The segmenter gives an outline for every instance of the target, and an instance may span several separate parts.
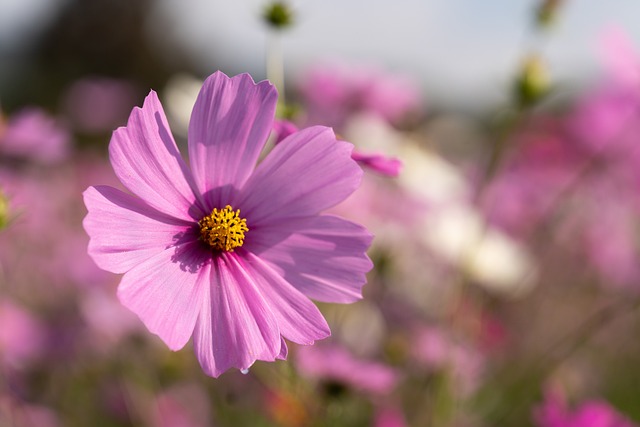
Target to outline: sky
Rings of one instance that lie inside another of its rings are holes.
[[[535,50],[542,52],[554,81],[571,82],[587,78],[599,71],[597,44],[598,35],[611,26],[621,26],[640,49],[640,26],[636,23],[640,14],[640,2],[636,0],[566,0],[555,26],[543,37],[534,37],[531,24],[533,7],[538,1],[524,0],[292,0],[298,24],[282,36],[287,78],[291,79],[313,64],[325,60],[343,60],[356,64],[369,64],[412,77],[433,98],[500,100],[505,88],[526,53]],[[258,18],[266,0],[223,1],[219,0],[158,0],[156,16],[161,17],[151,31],[169,32],[180,40],[185,49],[193,54],[203,75],[218,67],[229,73],[247,71],[259,78],[264,77],[266,31]],[[0,43],[19,47],[29,32],[47,22],[55,8],[66,0],[0,0]]]
[[[380,66],[389,70],[407,75],[419,83],[431,97],[491,100],[498,103],[505,95],[504,86],[510,82],[524,55],[533,50],[542,52],[555,82],[573,82],[587,79],[598,72],[600,63],[597,46],[599,35],[608,28],[616,26],[623,28],[640,49],[640,2],[636,0],[566,0],[554,27],[543,36],[532,31],[532,14],[537,1],[525,0],[300,0],[292,2],[297,14],[297,26],[283,35],[283,44],[287,74],[293,77],[317,61],[338,59]],[[257,74],[264,71],[265,31],[258,18],[265,2],[260,0],[228,2],[205,0],[162,0],[161,8],[175,25],[176,35],[187,43],[206,68],[216,58],[234,71],[250,70]]]

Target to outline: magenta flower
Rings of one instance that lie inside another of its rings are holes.
[[[5,127],[1,126],[2,117],[0,112],[0,153],[13,157],[29,159],[44,164],[52,164],[65,160],[70,154],[71,135],[64,125],[41,109],[31,106],[16,113],[10,117]]]
[[[375,361],[359,360],[346,349],[336,344],[325,345],[305,348],[296,353],[298,367],[302,375],[306,377],[338,382],[357,390],[377,395],[389,394],[400,380],[398,371],[389,366]]]
[[[43,325],[27,310],[7,299],[4,299],[0,301],[0,322],[4,325],[10,325],[10,327],[5,327],[0,329],[0,359],[12,366],[21,366],[35,359],[42,354],[46,341],[46,331]]]
[[[372,237],[362,226],[320,212],[342,201],[358,187],[363,172],[351,158],[352,145],[336,139],[332,129],[315,126],[290,135],[284,144],[279,144],[256,166],[257,161],[272,128],[277,99],[276,89],[266,81],[256,84],[247,73],[231,78],[218,71],[206,80],[193,109],[188,134],[190,170],[177,149],[156,93],[151,90],[142,107],[134,109],[126,126],[115,131],[109,147],[111,163],[119,179],[134,195],[106,186],[91,187],[83,193],[88,212],[83,224],[90,236],[89,253],[101,268],[124,275],[117,291],[120,301],[137,314],[150,331],[158,335],[173,351],[182,348],[191,337],[198,360],[207,375],[217,376],[230,368],[247,369],[257,360],[271,361],[286,357],[287,347],[283,338],[303,345],[329,336],[329,327],[317,307],[310,300],[347,303],[361,298],[361,289],[373,264],[365,254]]]
[[[581,404],[572,410],[569,408],[564,395],[551,389],[545,392],[545,400],[534,409],[533,416],[536,426],[541,427],[637,427],[637,425],[620,413],[606,401],[599,399],[590,400]]]

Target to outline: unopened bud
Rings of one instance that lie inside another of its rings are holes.
[[[8,225],[10,218],[10,209],[8,197],[0,189],[0,230],[4,229]]]
[[[555,21],[557,17],[558,11],[564,0],[542,0],[539,4],[536,11],[536,22],[538,26],[543,28],[547,28],[552,25]]]
[[[516,83],[516,95],[519,105],[525,107],[530,106],[540,100],[548,92],[550,85],[549,78],[545,64],[538,55],[530,55],[524,61]]]
[[[284,2],[277,1],[270,4],[264,9],[263,18],[266,23],[271,27],[280,30],[288,27],[292,25],[294,15],[292,9]]]

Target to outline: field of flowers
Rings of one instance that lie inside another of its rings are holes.
[[[433,105],[421,85],[403,73],[350,61],[314,61],[300,76],[285,75],[280,47],[290,27],[305,24],[292,3],[265,3],[261,18],[268,44],[265,81],[244,72],[212,69],[200,74],[186,59],[167,61],[153,53],[141,29],[148,2],[71,1],[31,50],[24,71],[0,82],[0,427],[227,427],[231,426],[512,427],[640,427],[640,47],[619,27],[604,28],[598,41],[603,73],[577,91],[566,90],[549,72],[542,54],[533,48],[522,52],[521,67],[512,71],[505,104],[469,113]],[[562,14],[562,0],[532,0],[531,23],[535,36],[547,37]]]

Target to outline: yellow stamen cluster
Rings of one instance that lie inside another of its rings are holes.
[[[246,223],[246,219],[240,217],[240,211],[239,209],[234,212],[231,206],[227,205],[224,209],[220,209],[214,208],[211,214],[202,218],[199,222],[201,239],[208,244],[214,249],[221,251],[232,252],[234,248],[241,247],[244,242],[245,232],[249,231]]]

